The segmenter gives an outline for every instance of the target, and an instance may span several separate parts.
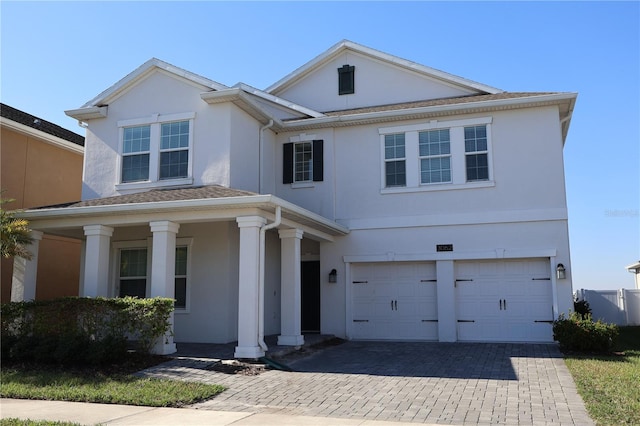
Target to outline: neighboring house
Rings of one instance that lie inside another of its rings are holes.
[[[636,289],[640,289],[640,261],[637,262],[626,267],[626,269],[630,272],[634,274],[634,278],[635,286]]]
[[[241,83],[229,87],[153,58],[80,108],[66,112],[87,126],[82,203],[25,212],[35,230],[84,240],[81,294],[88,296],[162,296],[175,298],[174,333],[176,342],[237,342],[236,358],[255,358],[264,354],[263,335],[277,334],[280,345],[300,345],[306,332],[320,332],[350,339],[461,341],[552,341],[551,320],[573,308],[563,157],[563,149],[577,94],[507,92],[418,64],[344,40],[263,91]],[[169,337],[158,351],[170,354],[176,347]]]
[[[84,137],[47,121],[4,104],[0,104],[0,134],[1,166],[0,186],[2,190],[2,198],[16,200],[2,205],[2,209],[11,210],[77,201],[81,198]],[[31,285],[25,293],[21,282],[17,282],[12,295],[12,279],[14,259],[2,259],[1,286],[0,299],[4,302],[11,300],[51,299],[57,297],[78,295],[81,240],[61,236],[34,233],[39,248],[38,258],[33,260],[37,267],[37,285]],[[24,260],[18,259],[19,264]]]

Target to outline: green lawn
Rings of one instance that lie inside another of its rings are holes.
[[[189,382],[143,378],[131,375],[130,367],[120,365],[116,371],[105,371],[81,369],[68,369],[40,366],[3,366],[0,375],[0,396],[7,398],[52,400],[103,403],[161,407],[181,407],[211,398],[224,390],[223,386]]]
[[[615,355],[593,355],[565,354],[565,361],[576,383],[578,390],[584,401],[590,416],[599,425],[640,425],[640,327],[621,327]]]

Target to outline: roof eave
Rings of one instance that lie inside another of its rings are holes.
[[[236,87],[218,91],[206,92],[199,94],[202,100],[211,105],[231,102],[257,120],[265,124],[272,119],[276,128],[281,128],[282,124],[281,120],[275,117],[251,99],[249,95],[240,88]]]
[[[349,229],[324,217],[284,200],[269,194],[232,197],[196,199],[172,201],[166,201],[95,206],[29,209],[18,213],[17,216],[29,220],[37,229],[37,221],[91,217],[122,215],[139,215],[158,212],[175,212],[201,210],[214,208],[274,208],[278,206],[291,215],[303,218],[307,221],[314,223],[319,230],[333,236],[345,235],[349,233]]]
[[[66,115],[75,119],[79,121],[85,121],[93,119],[103,118],[107,117],[108,113],[108,106],[93,106],[91,107],[84,107],[79,109],[75,109],[69,110],[64,111]]]
[[[327,127],[336,127],[412,119],[417,119],[455,114],[460,114],[495,111],[557,104],[568,100],[571,104],[575,103],[576,93],[557,93],[559,94],[540,95],[517,98],[493,100],[446,105],[442,105],[384,111],[361,113],[288,121],[283,123],[283,130],[290,131]],[[564,131],[563,138],[567,135]]]
[[[0,124],[3,126],[18,132],[43,140],[47,143],[72,152],[82,155],[84,154],[84,147],[82,146],[46,132],[27,126],[4,117],[0,117]]]

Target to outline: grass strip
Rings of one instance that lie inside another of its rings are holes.
[[[603,355],[565,354],[565,361],[574,379],[578,390],[584,401],[590,416],[599,425],[640,425],[640,327],[621,327],[615,355]]]
[[[90,374],[79,372],[57,371],[49,371],[42,369],[30,370],[3,368],[0,374],[0,396],[6,398],[31,399],[118,404],[157,407],[181,407],[211,398],[224,390],[224,386],[180,381],[152,379],[119,374],[109,375],[98,372]]]
[[[53,421],[47,421],[45,420],[39,421],[27,419],[25,420],[13,418],[8,418],[6,419],[0,419],[0,426],[82,426],[78,423],[65,422]]]

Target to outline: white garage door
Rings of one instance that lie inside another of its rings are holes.
[[[354,264],[351,269],[351,291],[352,309],[351,338],[358,339],[419,340],[437,340],[438,334],[435,262],[385,262],[383,263],[372,263]]]
[[[458,341],[532,341],[545,342],[552,341],[552,324],[553,317],[552,294],[549,259],[527,259],[523,260],[456,262],[456,297]]]

